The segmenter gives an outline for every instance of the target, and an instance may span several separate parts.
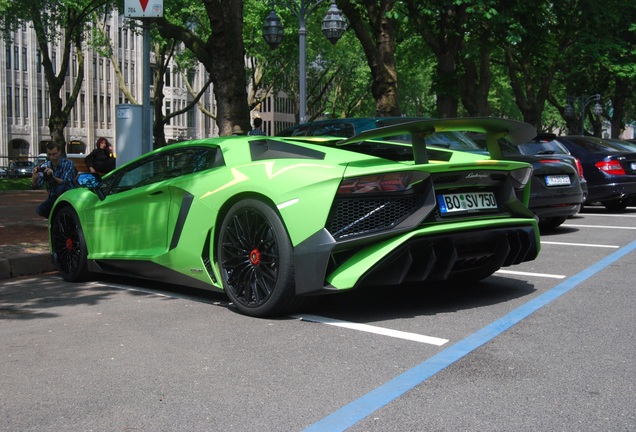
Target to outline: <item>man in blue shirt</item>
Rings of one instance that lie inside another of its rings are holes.
[[[261,129],[262,125],[262,120],[260,117],[256,117],[255,119],[254,117],[254,128],[250,131],[249,131],[247,135],[252,136],[265,135],[264,131]]]
[[[46,146],[48,160],[38,167],[33,170],[32,183],[32,189],[40,189],[45,183],[49,193],[48,198],[36,208],[36,213],[43,217],[48,218],[51,210],[56,199],[67,190],[74,187],[73,181],[76,175],[76,171],[73,162],[62,155],[62,148],[61,144],[51,141]]]

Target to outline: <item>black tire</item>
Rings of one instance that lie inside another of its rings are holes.
[[[82,228],[78,217],[75,211],[69,205],[58,211],[53,218],[51,229],[51,240],[53,255],[53,261],[58,271],[64,280],[74,282],[85,280],[89,275],[87,267],[87,248]]]
[[[606,201],[602,202],[606,209],[612,211],[622,211],[626,209],[628,205],[628,200],[624,199],[619,199],[621,200]]]
[[[565,217],[556,217],[544,218],[540,219],[539,224],[540,229],[554,229],[558,227],[564,223],[567,219],[567,217],[563,216]]]
[[[223,219],[218,240],[218,256],[224,288],[228,296],[242,314],[257,317],[262,317],[278,315],[290,310],[295,305],[295,291],[292,246],[286,230],[278,214],[266,204],[254,199],[246,199],[233,205]]]

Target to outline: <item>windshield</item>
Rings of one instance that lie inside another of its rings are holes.
[[[454,150],[483,153],[483,150],[474,141],[464,134],[460,132],[437,132],[427,137],[425,141],[427,145],[431,145]]]
[[[587,152],[590,153],[623,153],[627,152],[627,150],[615,144],[604,141],[598,138],[590,137],[581,138],[577,137],[573,137],[575,138],[570,138],[570,140]]]
[[[555,141],[550,141],[548,142],[525,143],[518,146],[521,152],[526,155],[533,155],[537,154],[541,155],[552,154],[569,154],[568,150],[561,144]]]

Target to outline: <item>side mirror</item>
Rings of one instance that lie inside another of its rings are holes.
[[[100,174],[86,173],[81,173],[77,175],[75,182],[76,182],[76,186],[86,188],[91,190],[97,194],[101,200],[104,200],[105,196],[103,192],[100,188],[102,181]]]

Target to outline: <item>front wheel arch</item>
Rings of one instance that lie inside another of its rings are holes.
[[[278,315],[289,311],[296,305],[293,248],[284,224],[275,208],[257,199],[245,198],[236,202],[225,212],[220,225],[216,248],[218,256],[218,263],[224,290],[240,312],[250,316],[263,317]]]
[[[58,271],[64,280],[72,282],[76,282],[85,280],[89,277],[88,264],[88,252],[85,237],[78,214],[70,204],[63,204],[57,206],[50,220],[51,225],[50,232],[51,251],[53,255],[53,261]]]

